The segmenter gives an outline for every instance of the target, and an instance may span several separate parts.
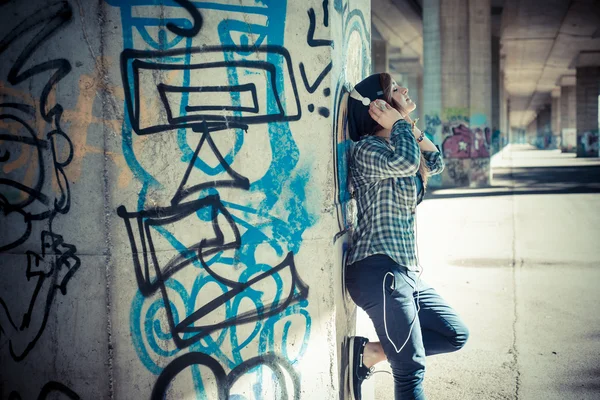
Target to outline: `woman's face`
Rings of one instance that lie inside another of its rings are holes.
[[[408,89],[404,87],[398,86],[394,80],[392,83],[392,96],[393,98],[404,112],[409,113],[416,109],[416,104],[410,98],[408,94]]]

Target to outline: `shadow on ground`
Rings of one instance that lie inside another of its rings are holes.
[[[424,199],[440,199],[449,198],[503,196],[516,195],[570,194],[600,193],[600,165],[579,165],[577,166],[559,166],[499,168],[494,168],[492,172],[492,185],[480,188],[436,188],[429,190]]]

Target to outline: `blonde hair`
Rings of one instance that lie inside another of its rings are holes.
[[[392,76],[388,73],[380,73],[380,83],[383,90],[383,99],[389,104],[401,113],[404,113],[401,107],[398,103],[393,97],[393,80]],[[429,178],[430,170],[421,151],[420,158],[419,172],[422,178],[423,182],[424,190],[427,186],[427,182]],[[381,126],[380,129],[384,129]]]

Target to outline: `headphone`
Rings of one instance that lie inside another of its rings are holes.
[[[350,93],[350,97],[362,103],[363,105],[368,107],[370,105],[371,101],[368,97],[364,97],[355,89],[353,89]],[[375,95],[379,96],[383,95],[383,91],[378,91]]]

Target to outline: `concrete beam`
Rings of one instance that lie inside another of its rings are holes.
[[[582,67],[587,67],[600,66],[600,51],[583,51],[579,53],[576,59],[575,65],[577,68]]]
[[[563,75],[560,79],[559,81],[559,85],[562,86],[574,86],[576,83],[576,76],[574,75]]]

